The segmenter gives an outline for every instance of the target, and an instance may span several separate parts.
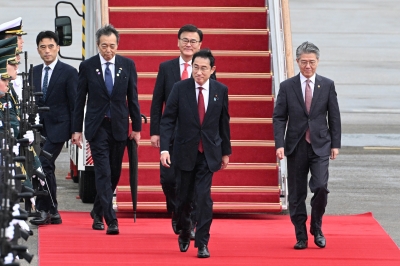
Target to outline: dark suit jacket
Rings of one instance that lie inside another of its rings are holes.
[[[46,129],[47,137],[52,143],[57,143],[64,142],[70,139],[72,133],[73,113],[75,102],[78,78],[77,70],[73,67],[58,60],[58,61],[54,68],[49,82],[45,100],[41,97],[37,97],[36,100],[39,107],[46,106],[51,110],[47,112],[40,112],[40,123],[44,124]],[[42,86],[41,82],[42,78],[43,63],[33,68],[33,83],[36,92],[41,92]]]
[[[291,154],[299,142],[300,138],[304,137],[305,131],[310,127],[310,132],[311,144],[314,151],[318,156],[326,156],[330,154],[331,148],[341,148],[341,127],[340,114],[334,82],[327,78],[317,75],[316,76],[312,102],[309,115],[307,112],[302,92],[300,81],[300,73],[298,75],[282,82],[280,88],[275,107],[273,116],[273,120],[275,143],[276,148],[284,147],[286,156]]]
[[[214,80],[210,79],[209,95],[210,95],[207,109],[202,126],[200,124],[196,96],[195,82],[193,78],[189,78],[175,84],[167,102],[161,121],[161,138],[160,136],[161,151],[165,150],[169,150],[169,144],[174,133],[175,123],[179,123],[174,142],[174,162],[179,169],[186,171],[192,171],[195,166],[200,138],[203,142],[204,152],[210,171],[214,172],[219,170],[221,166],[222,156],[231,154],[230,134],[228,104],[228,88],[224,85]]]
[[[169,96],[175,83],[181,80],[179,60],[179,57],[174,59],[163,62],[160,64],[155,86],[154,88],[151,109],[150,132],[150,136],[155,135],[160,135],[160,123],[162,115],[163,104],[167,102]],[[211,76],[211,79],[216,79],[215,71]]]
[[[126,140],[128,135],[129,115],[132,121],[132,131],[141,131],[141,120],[137,88],[137,74],[134,62],[130,59],[117,55],[115,59],[115,77],[113,90],[111,96],[109,95],[104,81],[100,58],[98,54],[80,63],[79,69],[78,92],[77,92],[74,124],[73,128],[75,132],[82,132],[85,104],[87,104],[85,119],[85,138],[89,141],[94,137],[105,116],[107,110],[110,108],[111,114],[112,133],[115,140],[120,141]]]

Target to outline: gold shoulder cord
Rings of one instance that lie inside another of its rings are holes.
[[[10,91],[6,92],[9,94],[14,104],[15,108],[17,112],[16,111],[16,115],[18,119],[19,121],[20,119],[20,118],[18,114],[19,112],[19,108],[17,102]]]

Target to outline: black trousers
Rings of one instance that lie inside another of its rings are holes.
[[[48,211],[52,214],[56,214],[58,212],[57,191],[57,186],[55,172],[56,167],[55,162],[63,148],[64,142],[56,143],[52,143],[48,138],[41,149],[53,155],[49,160],[43,156],[39,156],[39,160],[40,160],[43,171],[46,176],[46,180],[48,187],[45,184],[44,189],[49,191],[49,196],[36,196],[36,209],[40,211]],[[45,125],[42,131],[42,135],[46,137],[47,135]]]
[[[116,188],[120,178],[123,156],[126,144],[126,140],[122,141],[116,141],[113,136],[110,119],[105,118],[99,128],[93,139],[89,142],[94,164],[95,179],[97,194],[94,202],[93,211],[100,217],[104,217],[108,226],[112,221],[117,220],[116,214],[113,208],[113,193]]]
[[[184,171],[180,170],[180,180],[178,188],[179,193],[178,196],[178,204],[177,213],[179,217],[178,228],[184,231],[190,230],[192,222],[191,219],[192,203],[193,197],[196,204],[196,224],[195,247],[199,247],[208,244],[210,236],[210,229],[212,221],[213,203],[211,196],[211,189],[213,173],[209,169],[206,159],[203,153],[198,152],[196,163],[195,167],[193,171]]]
[[[175,168],[174,160],[173,155],[173,143],[171,143],[169,148],[169,152],[171,159],[171,163],[170,168],[165,167],[164,168],[160,162],[160,181],[166,200],[167,209],[168,213],[176,212],[177,204],[177,197],[178,183],[180,183],[179,170]],[[192,198],[192,208],[191,215],[192,225],[195,226],[196,222],[196,202]]]
[[[322,225],[322,217],[325,212],[329,190],[328,189],[328,182],[329,174],[328,170],[329,164],[329,155],[321,157],[315,154],[311,145],[303,137],[291,155],[287,156],[288,172],[289,211],[291,220],[295,228],[296,238],[298,240],[308,240],[306,227],[307,215],[307,210],[305,201],[307,197],[308,172],[312,173],[309,183],[310,190],[314,194],[311,200],[311,218],[310,227],[316,229],[321,229]]]
[[[166,205],[168,213],[176,212],[175,211],[177,198],[176,191],[177,178],[176,174],[180,172],[175,170],[174,168],[175,166],[172,159],[171,163],[170,168],[164,167],[162,165],[160,161],[160,181],[164,194],[166,198]],[[171,157],[172,158],[173,152],[173,144],[170,144],[169,151],[169,153]]]

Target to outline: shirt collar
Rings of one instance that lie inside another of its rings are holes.
[[[203,89],[208,91],[209,89],[209,78],[202,86],[200,85],[196,82],[195,83],[195,88],[197,89],[198,87],[202,87]]]
[[[183,58],[180,56],[179,59],[179,65],[183,65],[185,63],[189,63],[187,64],[192,65],[192,60],[191,60],[187,62],[185,62]]]
[[[49,66],[51,70],[54,70],[55,66],[56,65],[58,61],[58,57],[49,65],[47,66]],[[43,69],[48,65],[45,64],[43,64]]]
[[[306,83],[307,78],[300,73],[300,81],[302,85],[305,81]],[[316,74],[313,75],[313,76],[308,79],[312,82],[312,84],[316,84],[315,83]]]
[[[101,65],[105,64],[105,63],[109,62],[115,65],[115,55],[111,60],[107,61],[105,60],[99,52],[100,62],[101,60]]]

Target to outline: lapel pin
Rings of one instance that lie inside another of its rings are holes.
[[[218,94],[214,95],[214,101],[217,101],[218,99],[218,95],[216,95]]]
[[[320,88],[320,85],[318,85],[318,88]]]

